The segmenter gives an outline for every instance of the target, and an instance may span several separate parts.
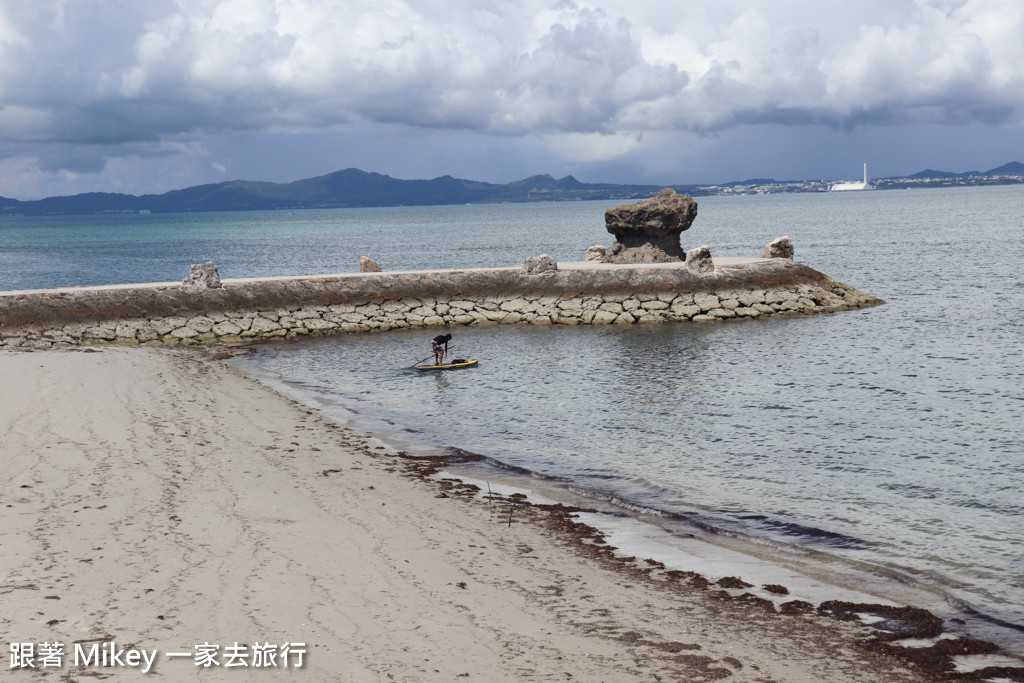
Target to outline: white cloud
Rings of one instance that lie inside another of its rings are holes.
[[[697,1],[667,5],[659,0],[421,0],[142,0],[138,2],[38,0],[0,5],[0,143],[67,145],[149,144],[248,131],[315,131],[362,123],[558,140],[555,151],[582,163],[634,153],[638,136],[678,131],[712,134],[740,126],[821,124],[839,129],[920,122],[960,125],[971,122],[1021,124],[1024,105],[1024,6],[1017,0],[864,0],[854,3],[783,0],[763,9],[741,0]],[[99,169],[95,149],[44,153],[43,170],[67,159],[72,169]]]
[[[631,134],[571,133],[546,136],[547,141],[566,156],[577,160],[581,163],[601,162],[620,157],[643,146],[644,136]]]

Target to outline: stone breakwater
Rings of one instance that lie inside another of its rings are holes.
[[[33,348],[104,344],[139,345],[236,344],[275,339],[420,327],[508,324],[563,325],[722,321],[847,310],[880,304],[879,300],[790,259],[747,260],[743,263],[717,267],[711,273],[695,273],[676,263],[633,267],[560,264],[558,270],[528,275],[518,268],[362,273],[322,276],[224,280],[220,287],[207,289],[167,283],[0,293],[0,347]]]

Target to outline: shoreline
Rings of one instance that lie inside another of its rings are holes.
[[[935,681],[937,660],[910,664],[864,625],[798,610],[783,616],[725,586],[704,586],[696,577],[615,556],[599,533],[576,520],[571,507],[533,503],[510,494],[497,505],[460,481],[434,477],[443,459],[409,457],[339,426],[216,360],[224,350],[105,349],[0,353],[0,368],[22,391],[0,398],[0,415],[10,427],[0,450],[8,476],[1,489],[8,514],[3,517],[3,630],[16,642],[129,643],[164,654],[201,643],[257,641],[303,643],[308,680],[565,680],[567,673],[580,680],[744,680]],[[173,674],[194,665],[160,657],[155,671]],[[204,671],[212,680],[229,679],[237,673],[221,669]],[[33,674],[68,675],[68,667]],[[831,613],[843,619],[850,614],[837,604]]]
[[[1021,641],[1012,630],[1017,628],[993,615],[971,609],[948,592],[948,584],[923,582],[920,570],[911,565],[865,564],[864,560],[831,551],[829,546],[816,543],[801,545],[779,536],[766,536],[702,508],[669,509],[626,490],[602,486],[603,481],[581,482],[528,469],[529,465],[512,464],[492,455],[462,450],[466,443],[425,439],[379,412],[379,405],[369,414],[359,399],[327,388],[293,383],[259,364],[257,346],[250,362],[247,355],[236,365],[265,386],[356,430],[369,433],[394,450],[444,459],[450,452],[453,464],[445,468],[445,474],[483,486],[500,484],[536,498],[597,511],[590,525],[615,539],[613,545],[630,546],[629,552],[670,564],[675,569],[698,572],[714,581],[732,575],[770,576],[769,580],[750,579],[756,584],[785,583],[792,593],[816,605],[835,600],[921,607],[943,618],[947,624],[944,638],[960,636],[994,642],[1024,663]],[[796,526],[791,533],[855,544],[862,542],[860,538],[829,533],[807,522],[810,526]],[[780,604],[770,593],[755,587],[752,593]],[[653,542],[654,535],[664,535],[663,542]]]
[[[776,610],[786,613],[785,602],[796,601],[828,611],[833,604],[858,604],[860,620],[867,624],[889,609],[909,609],[925,615],[942,614],[946,624],[926,638],[915,638],[913,625],[904,635],[882,638],[909,649],[902,656],[919,659],[955,657],[956,670],[962,674],[957,680],[988,680],[973,677],[984,669],[1020,669],[1015,678],[997,680],[1024,680],[1024,658],[984,639],[996,636],[983,634],[994,624],[1007,625],[982,614],[950,610],[936,589],[913,585],[912,570],[859,569],[843,564],[846,560],[831,558],[828,563],[802,556],[801,550],[721,528],[703,527],[703,523],[602,491],[585,489],[574,483],[463,450],[457,446],[425,443],[402,434],[401,425],[377,417],[367,422],[356,407],[332,395],[314,395],[271,372],[252,366],[241,369],[261,384],[327,416],[367,432],[393,450],[438,463],[440,481],[459,480],[479,489],[480,497],[493,488],[514,492],[522,502],[539,500],[541,505],[562,505],[581,510],[580,523],[605,540],[619,557],[640,558],[671,573],[698,574],[713,585],[740,576],[755,582],[748,590],[733,591],[732,598],[771,602]],[[764,588],[784,584],[789,597],[781,597]],[[870,580],[867,587],[857,585],[866,578]],[[965,623],[960,617],[976,620]]]
[[[20,396],[0,398],[0,414],[12,428],[0,449],[8,476],[1,489],[8,514],[3,517],[3,631],[18,642],[130,643],[159,652],[154,671],[171,675],[195,669],[190,661],[169,661],[164,655],[203,643],[303,643],[307,680],[566,680],[643,681],[659,676],[685,680],[929,681],[890,653],[865,646],[870,634],[862,626],[813,615],[771,616],[759,605],[652,578],[653,569],[629,568],[613,557],[594,532],[574,521],[568,508],[521,503],[511,526],[462,484],[430,478],[438,462],[405,458],[312,412],[214,360],[216,353],[148,348],[0,353],[0,369],[21,388]],[[11,673],[29,676],[95,675],[95,668],[26,669]],[[230,679],[238,673],[221,668],[203,671],[211,680]]]

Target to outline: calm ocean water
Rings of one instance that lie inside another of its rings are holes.
[[[700,216],[682,241],[686,248],[709,243],[715,256],[756,256],[764,244],[783,233],[793,238],[798,260],[887,301],[874,309],[794,319],[603,328],[454,327],[454,355],[481,359],[477,369],[423,377],[407,367],[429,354],[429,332],[391,332],[264,345],[243,364],[328,407],[358,426],[424,452],[456,447],[546,477],[545,484],[615,501],[626,510],[660,514],[678,534],[710,530],[818,565],[847,583],[963,618],[974,631],[1024,653],[1024,269],[1021,265],[1024,187],[700,198]],[[543,252],[562,260],[581,260],[588,245],[611,243],[603,225],[604,202],[204,215],[0,219],[0,289],[181,279],[191,263],[214,259],[224,277],[354,271],[362,254],[376,257],[385,269],[509,265]]]

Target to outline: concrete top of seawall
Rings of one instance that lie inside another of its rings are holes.
[[[223,279],[221,289],[199,289],[187,287],[178,282],[132,284],[0,292],[0,326],[14,326],[32,323],[178,315],[237,309],[265,309],[297,303],[316,305],[347,304],[417,297],[477,298],[482,296],[547,295],[559,297],[622,292],[708,292],[757,287],[766,288],[809,283],[824,284],[831,280],[826,275],[790,259],[714,258],[715,272],[695,273],[681,262],[650,264],[604,264],[596,262],[559,262],[557,271],[525,275],[520,266],[480,268]]]
[[[355,272],[323,274],[255,277],[251,278],[226,278],[221,280],[224,285],[266,282],[283,282],[309,280],[329,280],[339,278],[364,278],[368,276],[395,275],[417,275],[443,273],[504,272],[521,270],[521,266],[507,266],[503,267],[483,267],[459,269],[429,270],[399,270],[371,273]],[[130,289],[175,287],[182,285],[178,280],[164,282],[130,283],[17,290],[0,290],[0,298],[10,296],[92,291],[114,291]],[[558,270],[581,270],[585,271],[645,269],[685,269],[685,262],[626,264],[609,264],[593,261],[585,262],[558,262]],[[713,261],[716,268],[723,267],[727,268],[770,261],[771,259],[740,257],[714,257]]]

